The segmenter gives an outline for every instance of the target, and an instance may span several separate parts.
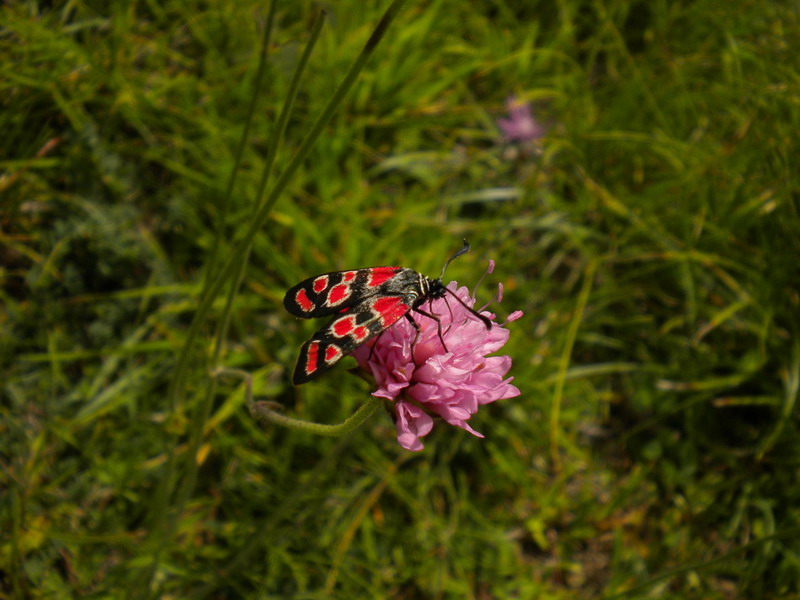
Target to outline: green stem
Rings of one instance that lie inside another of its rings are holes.
[[[343,436],[353,431],[366,422],[383,404],[383,399],[372,397],[352,415],[342,423],[334,425],[313,422],[286,416],[273,409],[272,406],[279,406],[274,403],[263,401],[254,401],[252,392],[253,378],[251,374],[241,369],[223,368],[216,368],[211,373],[211,377],[215,378],[222,375],[234,376],[243,380],[245,385],[245,400],[254,418],[297,430],[318,435],[331,436]]]
[[[384,14],[359,55],[336,90],[292,159],[275,184],[266,200],[258,209],[242,239],[234,248],[218,274],[201,298],[178,358],[173,379],[167,395],[173,412],[179,407],[183,400],[191,351],[196,346],[201,327],[207,317],[214,302],[225,283],[229,281],[267,219],[275,203],[285,190],[338,109],[390,24],[396,16],[405,0],[394,0]]]
[[[591,290],[595,273],[598,263],[596,259],[591,259],[588,264],[585,271],[583,285],[580,291],[575,311],[567,333],[565,345],[559,363],[559,369],[550,417],[550,452],[553,471],[558,473],[561,467],[558,444],[558,437],[561,408],[565,383],[572,352],[580,324],[582,320]]]
[[[202,439],[202,428],[210,412],[216,382],[210,381],[207,390],[206,398],[193,417],[190,430],[188,471],[173,506],[173,510],[168,510],[169,498],[178,483],[178,459],[175,446],[168,446],[166,453],[168,457],[164,477],[155,495],[150,541],[154,544],[151,563],[144,569],[145,575],[139,579],[140,585],[127,590],[129,598],[147,597],[144,589],[153,579],[160,563],[161,553],[177,524],[177,520],[189,493],[194,487],[198,465],[194,459]],[[257,102],[263,82],[277,3],[273,0],[270,4],[269,14],[262,41],[258,67],[254,82],[254,88],[245,125],[236,152],[233,168],[228,179],[223,201],[220,220],[210,254],[200,298],[209,296],[209,287],[221,279],[216,271],[224,228],[230,209],[232,194],[256,110]],[[191,329],[181,353],[187,360],[179,364],[171,381],[169,396],[172,404],[173,414],[178,404],[176,395],[181,389],[185,380],[183,375],[188,372],[188,352],[199,329],[200,321],[193,334]],[[311,47],[316,39],[312,38]]]
[[[343,436],[358,428],[368,420],[383,404],[383,400],[371,396],[356,412],[343,422],[335,425],[316,423],[286,416],[271,409],[267,402],[255,402],[250,405],[251,412],[255,418],[293,429],[324,436]]]
[[[219,259],[219,250],[222,246],[222,241],[226,232],[225,225],[228,221],[232,203],[232,195],[254,118],[264,79],[273,26],[276,12],[277,0],[273,0],[270,5],[268,16],[260,50],[259,61],[254,79],[253,88],[244,128],[239,140],[235,155],[234,164],[230,174],[222,200],[222,204],[212,248],[209,254],[209,261],[205,271],[202,295],[204,294],[209,284],[213,281],[217,264]],[[307,50],[314,44],[307,44]]]
[[[249,252],[254,238],[260,233],[274,206],[310,153],[315,143],[325,130],[384,35],[406,0],[393,0],[378,23],[358,56],[287,166],[273,186],[264,202],[259,206],[242,238],[232,250],[222,266],[210,276],[199,299],[198,306],[181,347],[167,394],[168,410],[175,417],[183,408],[191,361],[202,348],[200,333],[216,299],[226,284],[235,280],[240,266]],[[154,503],[157,508],[153,512],[154,517],[149,536],[151,559],[139,578],[140,586],[132,591],[129,596],[147,597],[140,591],[150,586],[160,563],[162,549],[167,547],[174,531],[177,517],[173,512],[182,502],[169,507],[169,500],[178,482],[176,448],[171,445],[167,450],[168,460],[164,476],[155,497]],[[183,485],[180,495],[193,486]],[[150,596],[157,593],[151,590]]]
[[[278,148],[283,138],[290,113],[292,109],[302,75],[321,32],[324,21],[324,13],[319,13],[312,29],[309,41],[294,73],[290,88],[273,132],[258,190],[254,213],[261,202],[273,167]],[[233,304],[241,284],[249,260],[250,248],[249,245],[242,260],[238,265],[232,284],[229,289],[220,322],[215,333],[215,342],[210,363],[212,370],[219,365],[224,343],[229,327]],[[195,456],[203,438],[203,429],[210,413],[216,391],[216,382],[212,377],[207,383],[205,396],[199,408],[193,415],[188,456]],[[197,470],[197,461],[191,461],[175,502],[178,513],[194,488]],[[268,30],[271,29],[273,12],[271,9]],[[259,64],[259,75],[263,72]]]

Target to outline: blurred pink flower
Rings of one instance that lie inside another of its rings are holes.
[[[424,448],[420,439],[432,430],[435,416],[478,437],[484,437],[468,425],[467,420],[483,405],[502,399],[518,396],[520,392],[511,382],[513,378],[504,379],[512,364],[510,356],[486,356],[499,350],[509,338],[509,330],[502,324],[493,322],[491,329],[448,294],[443,298],[434,300],[431,307],[427,303],[420,308],[440,318],[442,333],[448,352],[442,346],[435,320],[415,313],[411,314],[421,329],[415,344],[416,330],[406,319],[402,319],[371,344],[360,347],[352,354],[362,368],[373,375],[378,388],[372,395],[392,400],[398,442],[406,449],[416,451]],[[471,308],[476,301],[466,288],[451,282],[447,287]],[[522,316],[522,311],[514,311],[505,322],[510,322]],[[479,311],[494,322],[495,315],[487,311]],[[501,301],[502,289],[501,285],[497,300]],[[492,260],[489,272],[494,265]]]
[[[511,96],[507,99],[506,103],[509,114],[509,118],[505,119],[498,119],[497,123],[501,130],[506,141],[511,142],[530,143],[535,142],[545,135],[545,128],[534,119],[531,112],[531,108],[529,103],[517,100],[515,96]]]

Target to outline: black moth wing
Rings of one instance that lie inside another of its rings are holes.
[[[402,271],[410,271],[400,267],[386,266],[326,273],[309,278],[300,282],[287,291],[283,301],[285,309],[294,316],[302,318],[316,318],[343,312],[357,304],[380,293],[385,284]]]
[[[393,325],[413,308],[418,296],[413,292],[396,295],[377,294],[369,297],[333,319],[324,327],[319,330],[302,346],[293,376],[294,384],[299,385],[316,378],[334,366],[339,360]]]

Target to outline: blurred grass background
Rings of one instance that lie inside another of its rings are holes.
[[[268,2],[79,2],[12,2],[0,7],[0,362],[0,537],[0,594],[13,598],[355,598],[800,598],[800,440],[796,403],[800,378],[799,244],[800,16],[794,3],[708,0],[685,1],[407,2],[254,240],[221,354],[221,363],[255,373],[257,397],[282,403],[287,414],[327,423],[341,422],[369,396],[369,386],[340,367],[318,382],[294,389],[288,381],[299,346],[319,323],[301,323],[285,314],[280,302],[287,287],[320,271],[396,263],[433,276],[466,236],[474,251],[450,265],[448,277],[473,286],[491,257],[499,264],[491,279],[506,286],[500,316],[524,309],[506,347],[521,396],[485,407],[472,422],[485,440],[439,425],[420,454],[401,450],[385,413],[347,439],[322,438],[253,423],[236,380],[209,388],[206,361],[225,308],[220,295],[190,352],[184,395],[170,401],[178,361],[220,231],[219,257],[228,257],[250,223],[277,117],[322,5],[278,1],[260,94],[254,86]],[[274,164],[281,173],[364,45],[389,1],[331,2]],[[506,142],[497,124],[511,95],[528,103],[547,134],[530,147]],[[256,110],[232,194],[225,194],[252,99]]]

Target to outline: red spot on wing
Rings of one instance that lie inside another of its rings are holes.
[[[363,326],[359,326],[353,330],[352,336],[357,343],[363,341],[369,334],[369,330]]]
[[[331,306],[334,306],[340,303],[346,299],[350,296],[350,290],[348,285],[344,284],[339,284],[332,287],[328,295],[327,304]]]
[[[306,364],[305,371],[307,375],[311,375],[317,370],[317,366],[319,349],[319,343],[315,341],[309,344],[306,359]]]
[[[338,359],[342,355],[340,348],[334,344],[330,344],[325,350],[324,354],[324,358],[326,363],[330,363]]]
[[[356,277],[357,273],[356,271],[347,271],[343,273],[342,280],[344,283],[348,283],[353,281]]]
[[[376,299],[372,306],[372,310],[379,314],[383,322],[383,326],[387,327],[395,322],[408,312],[410,306],[405,302],[401,296],[387,296]]]
[[[375,287],[380,285],[397,274],[401,269],[397,267],[374,267],[376,268],[369,269],[370,275],[366,283],[371,287]]]
[[[342,337],[349,334],[354,328],[354,316],[350,315],[351,316],[342,317],[333,323],[332,328],[333,334],[338,337]]]
[[[307,312],[311,311],[314,307],[313,302],[309,299],[305,290],[301,288],[297,293],[295,297],[295,302],[303,311]]]
[[[328,275],[323,275],[316,278],[313,283],[313,288],[314,292],[319,293],[323,291],[327,287],[328,283]]]

